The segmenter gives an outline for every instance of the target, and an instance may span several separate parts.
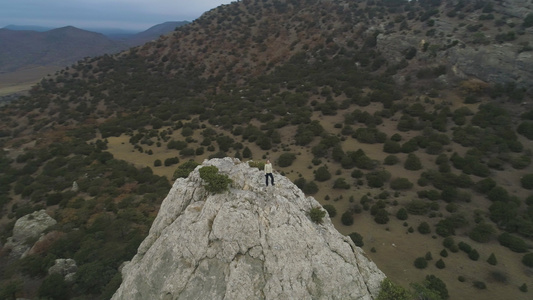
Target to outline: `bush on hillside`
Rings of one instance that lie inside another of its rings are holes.
[[[387,278],[386,278],[381,282],[380,291],[376,300],[410,300],[414,298],[412,292],[405,288],[400,285],[394,283]]]
[[[529,190],[533,189],[533,174],[526,174],[528,175],[524,175],[520,180],[522,187]]]
[[[399,153],[401,150],[401,146],[398,142],[390,140],[386,140],[383,147],[383,152],[393,154]]]
[[[331,178],[331,174],[328,170],[326,166],[320,166],[315,172],[314,176],[316,181],[323,182],[328,180]]]
[[[189,160],[181,165],[177,168],[173,175],[173,180],[175,180],[178,178],[184,178],[188,177],[191,172],[200,164],[192,160]]]
[[[407,190],[412,188],[413,187],[413,183],[412,183],[406,178],[394,178],[390,183],[390,185],[391,189],[396,190]]]
[[[422,166],[420,159],[415,154],[411,153],[409,153],[407,158],[404,164],[404,168],[408,170],[419,170],[423,167]]]
[[[512,235],[508,233],[502,233],[498,238],[499,243],[515,252],[522,253],[527,251],[528,247],[524,240],[518,237]]]
[[[354,221],[354,218],[352,212],[348,210],[349,211],[344,212],[341,217],[341,221],[343,225],[348,226],[353,225]]]
[[[425,257],[417,257],[414,262],[414,266],[419,269],[425,269],[427,267],[428,263]]]
[[[292,153],[284,153],[280,155],[278,159],[278,165],[281,167],[286,167],[291,166],[295,159],[296,159],[296,155]]]
[[[485,223],[482,223],[478,224],[470,231],[469,236],[471,239],[477,242],[484,243],[489,242],[492,238],[496,231],[492,225]]]
[[[487,262],[491,265],[495,265],[497,264],[497,260],[494,254],[495,253],[490,253],[492,254],[488,257]]]
[[[388,155],[384,160],[384,164],[387,165],[394,165],[398,163],[399,162],[399,158],[397,156],[393,155]]]
[[[374,221],[379,224],[387,224],[389,220],[388,213],[385,209],[381,208],[382,209],[378,209],[376,215],[375,213]]]
[[[416,215],[425,215],[429,210],[429,203],[426,201],[419,199],[412,199],[406,206],[407,211],[411,214]]]
[[[313,222],[320,224],[323,222],[323,218],[325,217],[326,213],[327,212],[323,210],[319,207],[314,207],[310,210],[309,215],[310,217]]]
[[[315,194],[317,193],[319,189],[317,185],[314,181],[310,181],[303,186],[302,190],[305,194],[310,195]]]
[[[353,232],[349,234],[349,236],[356,246],[361,247],[365,246],[364,245],[363,238],[360,234],[356,232]]]
[[[366,174],[366,177],[369,188],[370,187],[376,188],[383,187],[385,182],[389,180],[391,176],[391,175],[388,171],[384,170],[379,170],[381,171],[373,171]]]
[[[397,219],[402,220],[407,220],[408,218],[408,213],[406,209],[402,207],[402,208],[399,209],[396,214]]]
[[[376,300],[410,300],[414,298],[411,292],[403,287],[394,283],[387,278],[385,278],[381,283],[380,287],[380,291]]]
[[[220,193],[227,190],[229,185],[232,181],[227,175],[218,173],[218,168],[214,166],[206,166],[199,169],[200,176],[206,183],[204,186],[208,192],[215,193]]]
[[[522,263],[526,266],[529,267],[533,267],[533,253],[529,253],[525,255],[524,255],[522,259]]]
[[[337,178],[334,183],[333,188],[336,189],[350,189],[350,184],[346,182],[345,178]]]
[[[164,164],[165,166],[169,166],[179,163],[179,158],[175,157],[171,158],[169,158],[165,159]]]
[[[443,260],[442,259],[438,259],[440,260],[436,261],[435,266],[439,269],[443,269],[445,268],[445,264]]]
[[[480,255],[479,254],[477,250],[476,249],[472,249],[468,254],[468,256],[471,260],[476,261],[478,260]]]
[[[472,247],[468,244],[464,242],[463,243],[462,241],[458,243],[458,245],[459,249],[463,251],[468,254],[469,253],[472,251]]]
[[[422,234],[427,234],[431,233],[431,229],[429,224],[426,222],[421,222],[417,228],[418,232]]]
[[[328,205],[324,205],[323,208],[327,211],[330,218],[332,218],[336,216],[337,212],[336,208],[334,208],[336,207],[330,204],[326,204]]]

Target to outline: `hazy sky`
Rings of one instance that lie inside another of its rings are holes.
[[[204,12],[223,4],[229,4],[235,0],[0,0],[0,28],[10,25],[33,25],[47,27],[61,27],[70,25],[80,28],[112,28],[144,30],[154,25],[169,21],[191,21],[201,16]]]

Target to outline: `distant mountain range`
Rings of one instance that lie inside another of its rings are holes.
[[[114,30],[100,30],[107,34],[85,30],[70,26],[55,29],[33,26],[18,26],[10,25],[0,29],[0,74],[12,72],[25,68],[40,66],[65,66],[82,58],[114,53],[136,46],[141,45],[162,35],[172,31],[177,27],[190,23],[186,21],[179,22],[167,22],[152,27],[145,31],[138,33]]]

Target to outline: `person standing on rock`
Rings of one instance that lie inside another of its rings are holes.
[[[270,185],[269,184],[269,177],[271,180],[271,185],[274,186],[274,182],[273,173],[272,175],[273,170],[271,162],[268,160],[267,159],[264,167],[266,182],[266,186]]]

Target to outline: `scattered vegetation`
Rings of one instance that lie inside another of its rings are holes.
[[[206,184],[204,186],[208,192],[215,193],[219,193],[223,192],[227,190],[232,181],[227,175],[218,173],[218,168],[214,166],[205,166],[199,169],[200,177],[204,180]]]
[[[118,267],[133,256],[155,216],[160,203],[170,188],[169,178],[154,175],[153,170],[175,169],[172,179],[187,177],[197,166],[196,159],[230,156],[246,159],[271,157],[290,176],[307,167],[310,173],[294,181],[306,194],[331,195],[337,201],[345,201],[363,191],[368,193],[360,203],[351,204],[340,217],[346,227],[354,224],[354,213],[369,211],[377,224],[388,224],[390,211],[401,222],[416,216],[416,224],[405,224],[406,229],[444,240],[441,258],[463,250],[475,264],[480,254],[465,242],[454,243],[454,234],[467,235],[480,250],[490,249],[493,238],[513,252],[524,253],[522,263],[531,268],[528,244],[533,236],[532,200],[525,196],[533,187],[531,153],[523,139],[533,139],[533,112],[527,111],[516,120],[513,111],[524,111],[518,104],[530,101],[530,95],[514,83],[487,84],[468,80],[459,84],[460,91],[445,86],[451,72],[448,66],[424,64],[453,47],[514,43],[518,52],[532,51],[527,41],[533,18],[531,13],[516,21],[498,14],[491,1],[460,2],[445,7],[440,1],[368,1],[339,8],[336,3],[317,4],[317,11],[301,9],[304,1],[264,2],[240,10],[245,0],[201,18],[193,24],[159,40],[121,54],[86,59],[43,80],[26,96],[0,109],[0,146],[8,150],[0,150],[0,206],[7,223],[1,231],[2,242],[10,236],[15,219],[44,207],[57,215],[59,232],[64,235],[43,255],[29,257],[20,263],[23,274],[35,277],[36,297],[61,299],[62,295],[101,297],[112,293],[120,279]],[[425,41],[402,50],[399,64],[378,51],[379,34],[419,30]],[[81,269],[73,286],[45,273],[53,257],[76,257]],[[148,167],[137,167],[107,149],[109,139],[123,137],[137,157],[150,157]],[[17,279],[18,265],[9,265],[0,287],[0,298],[8,299],[28,285]],[[226,176],[204,166],[199,172],[209,192],[224,192],[232,182]],[[413,289],[430,299],[446,299],[439,281],[432,277],[426,282]],[[353,29],[353,24],[367,24],[368,20],[387,20],[386,32],[367,33]],[[459,41],[437,24],[442,18],[458,22],[453,30],[468,37]],[[524,174],[518,182],[503,183],[501,175],[505,170]],[[408,294],[390,283],[388,294],[400,299]],[[291,32],[300,32],[299,43],[284,46]],[[490,207],[473,214],[471,208],[481,201],[488,201]],[[462,20],[473,11],[480,19],[466,25]],[[335,203],[323,207],[333,219],[337,213]],[[288,12],[300,12],[289,22],[279,22]],[[460,95],[460,103],[451,103],[445,94]],[[265,163],[249,161],[249,165],[262,170]],[[482,281],[473,281],[475,288],[487,288]],[[265,18],[255,19],[252,11],[261,11]],[[158,149],[170,151],[171,155],[157,156]],[[496,266],[494,253],[486,261]],[[434,265],[444,268],[444,260],[438,259]],[[406,79],[399,87],[393,78]],[[334,129],[325,124],[334,119]],[[80,190],[71,190],[75,180]],[[354,233],[351,240],[363,241]],[[219,33],[235,33],[217,37]],[[238,49],[223,45],[239,45]]]

